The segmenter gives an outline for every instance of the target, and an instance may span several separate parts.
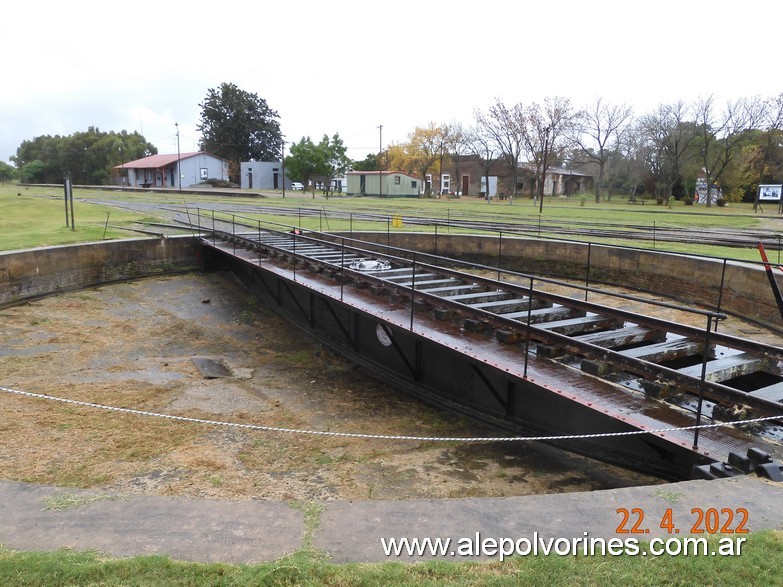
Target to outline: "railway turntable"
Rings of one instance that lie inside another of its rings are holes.
[[[493,440],[522,442],[531,437],[579,453],[669,479],[710,478],[755,473],[783,481],[778,461],[783,460],[783,348],[717,332],[718,313],[597,290],[603,303],[587,301],[587,288],[575,288],[570,295],[556,290],[566,284],[517,273],[329,235],[260,230],[241,234],[213,230],[201,235],[206,267],[232,270],[260,299],[312,336],[401,389],[435,405],[470,416],[496,427],[504,435]],[[664,319],[642,309],[647,304],[693,314],[704,327]],[[605,303],[612,295],[622,303]]]

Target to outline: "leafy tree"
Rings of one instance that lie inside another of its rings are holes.
[[[643,117],[641,121],[641,127],[647,144],[647,157],[654,180],[652,192],[658,197],[667,198],[674,195],[676,185],[682,181],[683,169],[699,155],[695,145],[697,134],[697,127],[690,118],[692,112],[683,102],[679,101],[671,104],[663,104],[657,107],[655,111]]]
[[[7,182],[13,180],[16,176],[17,169],[12,166],[4,162],[0,162],[0,182]]]
[[[43,161],[35,160],[24,165],[20,170],[20,175],[23,181],[27,183],[41,181],[46,171],[46,165]]]
[[[716,112],[714,96],[698,99],[694,109],[698,129],[696,142],[707,188],[707,207],[711,206],[711,193],[713,184],[719,184],[728,168],[740,151],[747,131],[753,127],[758,111],[753,101],[743,100],[733,103],[728,103],[720,113]]]
[[[448,155],[445,151],[448,144],[448,127],[444,125],[437,125],[432,122],[426,127],[416,127],[414,131],[409,137],[409,141],[405,148],[415,171],[418,175],[426,180],[427,173],[432,169],[440,174],[442,168],[444,155]],[[429,194],[432,186],[426,184],[426,189]],[[434,167],[437,161],[439,166]]]
[[[412,146],[408,143],[400,144],[392,143],[387,147],[386,154],[386,160],[387,169],[398,171],[414,176],[417,172],[418,160],[412,153]]]
[[[758,184],[775,183],[783,183],[783,92],[777,96],[766,100],[762,103],[757,131],[752,134],[754,139],[747,149],[745,160],[746,173],[749,180],[745,190],[755,200],[755,195]]]
[[[379,156],[373,153],[369,153],[364,160],[360,161],[355,161],[352,165],[352,169],[356,171],[380,171],[380,165]]]
[[[346,148],[337,132],[331,139],[325,134],[320,143],[315,145],[309,137],[303,137],[300,142],[291,145],[290,153],[285,160],[285,164],[290,176],[307,184],[314,175],[323,175],[331,178],[343,175],[347,170],[351,162],[346,155]],[[327,182],[326,192],[328,196],[330,186]]]
[[[27,178],[31,181],[50,183],[61,183],[66,172],[71,173],[75,183],[100,185],[110,183],[114,167],[125,161],[133,160],[157,153],[157,149],[136,132],[102,132],[93,126],[86,131],[67,136],[40,136],[21,144],[12,160],[21,171],[28,163],[39,161],[44,163],[44,170],[37,170],[34,178]]]
[[[201,118],[197,128],[202,134],[201,146],[205,150],[230,162],[235,170],[239,168],[239,163],[243,161],[274,161],[279,159],[283,143],[278,114],[268,106],[266,101],[255,94],[241,90],[233,83],[224,83],[217,89],[209,89],[206,97],[201,104]],[[231,179],[238,183],[239,172],[233,171]]]

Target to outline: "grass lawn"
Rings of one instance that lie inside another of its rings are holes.
[[[773,240],[783,234],[776,206],[766,206],[763,212],[755,213],[751,204],[735,204],[725,207],[686,206],[675,201],[671,208],[650,202],[643,206],[629,204],[624,197],[596,204],[592,196],[545,199],[543,212],[528,198],[515,200],[513,204],[470,197],[459,198],[385,199],[312,196],[308,193],[287,191],[284,199],[279,191],[262,194],[238,190],[230,193],[192,194],[185,192],[126,192],[74,189],[76,224],[75,231],[66,226],[62,187],[0,185],[0,251],[39,246],[143,236],[131,229],[144,229],[146,224],[160,219],[109,206],[87,203],[86,199],[118,204],[125,201],[188,205],[194,219],[201,207],[201,223],[209,229],[212,213],[218,219],[232,219],[232,214],[219,211],[232,206],[263,207],[261,211],[236,212],[236,220],[262,227],[286,229],[295,225],[305,229],[330,232],[345,231],[400,231],[479,232],[495,235],[497,230],[458,229],[445,224],[462,220],[514,224],[525,236],[568,239],[614,245],[629,245],[665,251],[759,261],[756,247],[739,248],[664,242],[654,237],[667,231],[688,228],[708,231],[741,230],[761,231]],[[614,235],[602,236],[569,235],[570,229],[611,227]],[[439,225],[410,222],[417,217],[441,220]],[[632,229],[645,231],[646,239],[622,235]],[[392,220],[398,215],[407,219],[402,227],[392,227]]]
[[[66,225],[65,208],[63,190],[57,195],[57,190],[48,188],[27,188],[7,185],[0,186],[0,250],[13,250],[42,246],[68,244],[139,236],[134,232],[116,229],[110,226],[123,226],[132,227],[134,222],[141,222],[151,220],[140,215],[110,207],[87,204],[79,202],[75,193],[74,202],[75,230]]]
[[[115,559],[95,553],[78,553],[70,551],[17,553],[0,548],[0,583],[7,585],[44,586],[65,585],[147,585],[294,586],[414,586],[545,585],[549,587],[572,586],[710,585],[733,586],[760,585],[771,586],[783,584],[780,571],[783,560],[783,533],[765,531],[749,535],[740,556],[568,556],[513,557],[505,560],[474,563],[433,562],[417,563],[330,564],[319,552],[303,550],[274,562],[248,565],[186,563],[159,556],[149,556]],[[711,548],[718,544],[716,536],[710,539]]]

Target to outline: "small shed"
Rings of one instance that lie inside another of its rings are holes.
[[[241,175],[240,186],[242,189],[281,190],[285,184],[285,189],[291,189],[291,180],[284,176],[285,170],[281,162],[273,162],[251,161],[249,162],[241,162],[240,167]]]
[[[421,194],[422,183],[420,179],[401,172],[387,171],[358,171],[347,173],[347,195],[389,197],[417,197]]]
[[[123,163],[113,168],[120,175],[120,184],[132,187],[169,187],[192,186],[203,182],[208,179],[215,179],[228,180],[228,161],[205,152],[154,155],[140,159]]]

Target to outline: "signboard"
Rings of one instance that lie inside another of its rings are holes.
[[[783,189],[783,185],[763,184],[758,185],[758,201],[780,201]]]

